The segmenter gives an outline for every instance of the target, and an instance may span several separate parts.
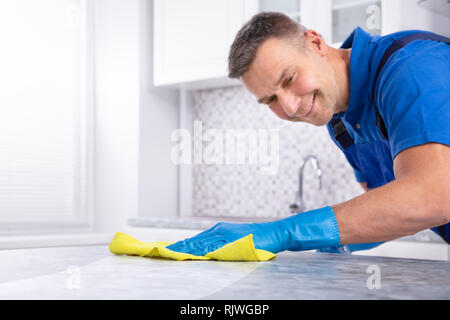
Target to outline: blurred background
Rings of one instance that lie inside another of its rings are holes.
[[[450,2],[445,0],[183,0],[0,0],[0,235],[0,249],[90,244],[108,244],[116,231],[128,232],[143,240],[177,240],[196,233],[220,221],[264,221],[290,216],[292,204],[301,201],[304,211],[345,201],[363,193],[344,157],[330,139],[325,127],[283,122],[257,103],[239,82],[227,78],[227,59],[229,46],[240,27],[255,14],[262,11],[280,11],[321,34],[327,44],[336,47],[358,26],[370,33],[382,35],[402,30],[422,29],[450,36]],[[399,239],[372,250],[368,254],[443,260],[449,259],[449,247],[430,231],[423,231],[414,236]]]

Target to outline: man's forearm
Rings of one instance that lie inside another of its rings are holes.
[[[425,229],[447,223],[439,208],[434,205],[438,200],[434,198],[432,190],[428,190],[421,181],[417,181],[411,175],[400,179],[396,180],[384,186],[374,189],[346,202],[333,206],[341,236],[341,244],[363,243],[387,241],[404,236],[413,234]]]

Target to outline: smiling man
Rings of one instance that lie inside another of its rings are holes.
[[[346,202],[302,213],[283,219],[265,223],[238,224],[220,223],[196,236],[168,246],[172,250],[202,255],[252,233],[255,247],[273,252],[315,249],[322,251],[338,252],[346,243],[351,251],[371,248],[387,241],[412,234],[430,228],[450,244],[450,54],[449,39],[426,31],[405,31],[383,36],[372,36],[357,27],[339,49],[328,46],[317,32],[306,29],[281,13],[260,13],[252,18],[238,33],[231,47],[229,57],[229,77],[239,78],[259,103],[267,105],[279,118],[289,121],[310,123],[317,126],[327,126],[331,138],[344,153],[355,174],[356,179],[367,192]]]

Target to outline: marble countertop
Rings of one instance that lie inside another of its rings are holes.
[[[108,246],[96,246],[65,247],[7,250],[0,250],[0,299],[185,299],[190,300],[205,299],[209,300],[222,299],[226,300],[245,299],[254,300],[273,299],[450,299],[450,262],[350,255],[308,252],[280,252],[275,260],[264,262],[177,261],[130,256],[117,256],[110,253]]]

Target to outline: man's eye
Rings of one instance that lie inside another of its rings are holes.
[[[276,97],[275,96],[271,96],[268,100],[269,101],[267,101],[269,105],[272,103],[276,100]]]
[[[287,84],[291,83],[293,79],[293,76],[292,76],[287,80]]]

